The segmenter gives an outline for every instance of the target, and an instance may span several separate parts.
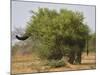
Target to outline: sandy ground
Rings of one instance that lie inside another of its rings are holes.
[[[89,53],[88,57],[85,52],[84,54],[83,52],[82,59],[82,64],[78,65],[72,65],[67,63],[66,66],[57,68],[52,68],[48,66],[44,66],[43,64],[43,60],[42,62],[36,55],[29,54],[31,55],[27,54],[29,55],[16,55],[12,57],[12,62],[11,66],[12,70],[11,69],[12,73],[12,74],[27,73],[32,73],[47,72],[52,72],[56,71],[54,72],[61,71],[67,71],[78,70],[82,70],[95,69],[96,67],[96,57],[95,53]]]

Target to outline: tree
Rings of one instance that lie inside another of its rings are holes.
[[[75,53],[75,52],[79,54],[74,48],[74,51],[72,47],[77,45],[77,46],[83,50],[83,49],[85,46],[86,41],[89,31],[88,26],[83,22],[84,18],[83,14],[80,12],[76,12],[69,10],[65,9],[61,9],[61,10],[57,12],[56,10],[51,10],[47,8],[40,8],[39,7],[38,12],[32,11],[32,15],[33,14],[30,21],[28,22],[26,32],[25,36],[26,35],[31,36],[33,40],[34,41],[38,42],[38,46],[37,49],[39,49],[41,57],[49,59],[53,59],[58,60],[60,59],[65,55],[69,53],[70,62],[69,60],[70,63],[71,59],[73,64],[75,58],[72,61],[72,57],[70,58],[70,56],[71,56],[75,55]],[[74,52],[74,54],[72,55],[70,53],[73,52]],[[80,54],[81,56],[81,51]],[[80,55],[79,57],[81,57]]]
[[[89,39],[89,44],[88,42],[89,50],[90,51],[95,52],[96,50],[96,33],[91,33]]]

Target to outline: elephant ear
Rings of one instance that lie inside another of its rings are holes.
[[[29,36],[25,36],[19,37],[17,34],[16,37],[18,40],[27,40],[25,39],[29,38]]]

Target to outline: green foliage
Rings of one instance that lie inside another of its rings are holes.
[[[64,61],[62,60],[52,60],[48,62],[47,65],[54,68],[61,67],[66,65]]]
[[[74,12],[70,10],[65,9],[61,9],[61,10],[57,12],[56,10],[51,10],[47,8],[39,8],[37,12],[33,11],[32,12],[33,14],[30,21],[29,21],[27,26],[26,33],[27,35],[31,35],[34,43],[34,41],[37,42],[38,40],[38,44],[37,48],[40,56],[41,57],[49,59],[61,59],[63,55],[66,55],[64,54],[68,52],[66,51],[71,49],[67,46],[69,45],[73,45],[68,43],[72,42],[73,44],[73,41],[84,40],[86,39],[89,32],[88,26],[83,22],[84,18],[83,14],[79,12]]]
[[[88,45],[89,47],[89,51],[91,51],[95,52],[96,50],[96,33],[92,33],[90,36]]]

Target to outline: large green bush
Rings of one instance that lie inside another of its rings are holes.
[[[42,58],[51,59],[61,59],[63,55],[66,55],[66,53],[72,49],[68,46],[71,45],[72,45],[74,41],[81,40],[87,39],[86,38],[87,36],[89,31],[88,27],[85,23],[84,25],[84,18],[83,14],[79,12],[75,12],[70,10],[64,9],[58,10],[60,11],[52,10],[51,10],[47,8],[39,8],[37,12],[33,11],[32,12],[33,15],[32,15],[31,19],[28,23],[27,27],[26,32],[27,35],[31,35],[33,40],[33,43],[36,43],[37,45],[36,47],[40,57]]]

